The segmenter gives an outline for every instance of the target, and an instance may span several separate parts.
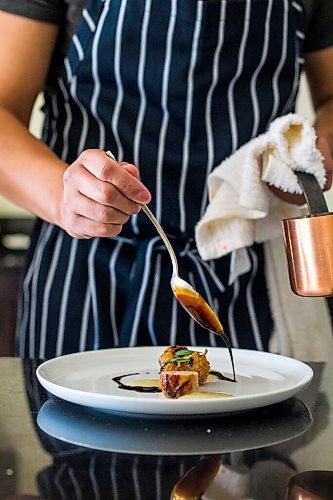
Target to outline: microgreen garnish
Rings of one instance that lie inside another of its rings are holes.
[[[177,357],[171,358],[167,360],[167,361],[163,363],[163,366],[168,363],[177,362],[183,363],[188,362],[188,359],[183,358],[185,357],[178,356]]]
[[[164,366],[168,364],[169,363],[177,362],[178,363],[189,363],[191,367],[193,363],[193,358],[185,358],[185,356],[189,356],[198,351],[194,351],[186,349],[181,349],[177,351],[175,351],[176,356],[165,361],[161,366],[161,370],[163,370]],[[206,349],[205,354],[207,351]]]
[[[176,355],[179,356],[183,356],[192,354],[196,351],[189,350],[187,349],[184,349],[176,351]]]

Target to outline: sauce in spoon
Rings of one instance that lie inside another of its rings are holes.
[[[222,325],[215,313],[199,293],[191,287],[185,287],[174,284],[172,284],[172,290],[177,300],[187,312],[189,314],[204,328],[220,336],[223,340],[227,347],[232,365],[233,375],[233,381],[236,382],[236,376],[235,374],[234,361],[230,342],[224,331]]]

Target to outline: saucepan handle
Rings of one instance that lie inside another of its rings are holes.
[[[315,215],[327,213],[329,212],[327,204],[324,195],[316,178],[314,175],[308,173],[297,171],[295,171],[300,187],[301,187],[306,200],[310,215]]]

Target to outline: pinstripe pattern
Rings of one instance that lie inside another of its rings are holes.
[[[119,338],[118,334],[117,325],[115,320],[116,316],[116,298],[117,282],[116,269],[115,269],[118,256],[121,249],[123,245],[123,241],[118,241],[111,258],[109,262],[110,282],[110,314],[112,326],[113,342],[114,346],[118,346],[119,342]]]
[[[237,149],[239,145],[238,132],[238,126],[241,125],[237,123],[235,111],[235,104],[234,89],[236,84],[242,73],[244,65],[244,59],[245,49],[247,42],[249,27],[251,7],[251,0],[246,0],[246,6],[244,14],[243,29],[238,57],[237,71],[231,80],[228,89],[228,97],[229,119],[231,128],[232,146],[232,153]]]
[[[61,476],[64,471],[65,467],[65,464],[62,464],[59,469],[56,473],[55,478],[55,483],[56,491],[59,496],[61,499],[65,499],[67,498],[66,493],[64,490],[64,489],[61,484]]]
[[[260,118],[260,111],[258,95],[257,90],[257,80],[260,73],[264,65],[267,58],[269,42],[270,34],[270,21],[272,10],[273,0],[269,0],[267,6],[266,16],[265,21],[265,32],[264,37],[263,48],[261,58],[259,63],[252,76],[251,83],[251,95],[253,106],[253,110],[254,116],[252,133],[251,137],[256,137],[258,133],[259,124]]]
[[[82,115],[82,127],[77,149],[77,157],[83,149],[85,144],[88,132],[89,123],[88,114],[86,110],[82,104],[77,97],[76,93],[77,85],[77,78],[78,77],[74,76],[71,81],[71,94],[75,103],[76,103]],[[65,63],[65,67],[67,74],[68,79],[70,79],[70,68],[68,60],[66,58]]]
[[[91,291],[92,305],[93,318],[94,330],[94,337],[93,348],[97,350],[100,346],[99,337],[99,317],[97,296],[96,289],[95,261],[95,257],[97,249],[99,243],[99,239],[97,238],[93,241],[89,255],[88,262],[88,266],[89,282]]]
[[[134,143],[133,160],[136,166],[140,168],[140,156],[139,154],[143,123],[147,102],[144,84],[144,74],[146,62],[147,40],[147,32],[149,24],[152,0],[146,0],[145,9],[140,39],[140,51],[137,82],[140,96],[140,105],[134,135]],[[137,214],[131,217],[131,223],[134,234],[139,234],[139,230],[137,224]]]
[[[91,303],[91,292],[88,284],[85,292],[85,296],[83,308],[82,313],[82,319],[80,332],[79,343],[79,351],[85,351],[87,348],[87,344],[88,326],[89,318]]]
[[[270,120],[271,121],[276,117],[278,108],[280,103],[280,95],[278,83],[279,78],[287,56],[288,32],[288,13],[289,5],[288,0],[283,0],[284,6],[284,10],[282,32],[282,43],[281,56],[280,61],[273,76],[273,87],[274,103],[271,115]]]
[[[207,96],[205,112],[205,122],[207,134],[207,169],[206,173],[207,177],[212,170],[214,165],[214,142],[212,118],[212,102],[214,93],[218,82],[219,72],[219,64],[221,52],[223,46],[225,31],[226,5],[227,5],[226,0],[221,1],[220,16],[220,21],[218,33],[218,43],[217,43],[214,55],[212,73],[212,81]],[[206,184],[203,190],[203,195],[201,205],[201,210],[200,215],[203,215],[207,204],[208,188]]]
[[[267,350],[272,324],[265,285],[263,249],[259,244],[248,250],[253,268],[233,285],[228,285],[230,255],[215,262],[202,262],[195,247],[194,228],[207,205],[207,176],[215,166],[253,136],[264,132],[272,119],[293,109],[302,61],[302,10],[299,3],[291,0],[240,0],[236,2],[192,0],[88,0],[57,86],[46,90],[46,120],[43,138],[61,158],[71,163],[83,149],[95,147],[111,149],[119,159],[137,163],[143,181],[152,192],[152,208],[168,234],[178,255],[182,278],[189,280],[218,312],[234,346]],[[208,334],[195,324],[174,299],[170,289],[171,265],[167,252],[144,214],[140,213],[124,226],[122,235],[116,238],[74,241],[58,228],[38,221],[33,239],[23,286],[18,333],[20,355],[48,357],[81,350],[130,345],[171,344],[176,343],[222,345],[220,339]]]
[[[175,27],[177,8],[177,0],[171,0],[171,11],[169,19],[166,42],[165,53],[165,60],[163,70],[162,87],[161,104],[161,108],[163,112],[163,117],[159,135],[159,142],[157,162],[156,183],[156,216],[157,220],[161,220],[162,205],[163,201],[162,194],[162,172],[165,149],[165,144],[167,129],[169,121],[168,96],[168,90],[170,74],[170,67],[171,61],[173,36]]]
[[[198,46],[201,29],[203,4],[201,2],[197,2],[197,10],[191,50],[191,57],[187,81],[187,95],[185,117],[185,125],[183,147],[183,153],[180,182],[178,194],[180,218],[180,230],[184,233],[186,229],[185,224],[186,218],[185,205],[185,201],[184,197],[186,185],[187,173],[189,166],[190,135],[192,118],[193,98],[194,83],[193,78],[198,55]]]
[[[123,161],[124,157],[123,148],[119,136],[118,128],[120,111],[124,95],[124,92],[120,72],[120,67],[121,51],[122,49],[121,44],[123,25],[126,6],[128,0],[122,0],[119,12],[119,15],[116,32],[115,51],[114,66],[115,78],[117,90],[117,98],[114,107],[113,115],[111,124],[117,147],[117,157],[119,161]]]
[[[110,471],[112,490],[112,498],[115,500],[119,500],[118,488],[117,483],[116,471],[117,463],[117,456],[116,454],[112,454],[112,458]]]
[[[296,29],[295,48],[296,52],[295,63],[295,71],[293,89],[290,95],[289,99],[286,104],[282,111],[282,115],[288,112],[288,111],[295,101],[298,89],[298,85],[301,71],[301,67],[304,63],[304,59],[302,56],[302,47],[305,38],[305,34],[300,30]],[[298,23],[302,26],[303,7],[293,2],[292,5],[295,10],[296,10],[295,14],[299,17]]]
[[[63,351],[63,347],[65,328],[66,316],[68,304],[68,300],[74,267],[75,260],[78,243],[78,239],[73,239],[71,243],[70,255],[68,263],[67,271],[62,292],[61,306],[60,308],[59,323],[57,339],[56,348],[56,354],[57,356],[61,355]]]
[[[68,154],[69,147],[69,143],[68,138],[72,120],[72,116],[71,107],[69,103],[69,95],[66,87],[64,83],[63,79],[59,79],[59,85],[60,89],[63,94],[64,98],[64,103],[66,119],[65,120],[65,125],[63,129],[63,145],[61,157],[62,160],[66,161]]]
[[[47,336],[48,309],[50,298],[51,288],[53,284],[55,274],[57,267],[59,264],[60,251],[62,245],[63,235],[64,234],[60,233],[55,244],[54,251],[49,271],[46,282],[44,294],[43,298],[43,302],[41,322],[40,343],[39,355],[39,359],[45,359],[45,351]]]

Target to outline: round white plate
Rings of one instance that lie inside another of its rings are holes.
[[[237,383],[222,381],[203,384],[200,389],[206,391],[218,391],[230,393],[234,397],[222,398],[199,398],[187,399],[187,397],[171,400],[160,393],[139,393],[132,391],[121,390],[112,379],[116,376],[139,372],[138,379],[158,378],[158,359],[165,347],[133,347],[90,351],[66,355],[46,361],[37,368],[37,376],[41,384],[51,393],[62,399],[82,405],[111,411],[156,415],[206,415],[247,410],[264,406],[285,400],[295,395],[309,384],[313,376],[313,370],[307,365],[294,359],[270,353],[237,349],[233,349],[237,379]],[[194,348],[199,351],[208,350],[207,356],[213,370],[221,371],[225,375],[232,376],[228,351],[223,348],[216,348],[199,346]],[[131,377],[124,379],[128,383]]]

